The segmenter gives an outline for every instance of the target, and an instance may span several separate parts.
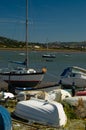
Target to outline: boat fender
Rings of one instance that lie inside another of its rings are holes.
[[[42,72],[45,73],[47,72],[47,70],[44,66],[44,68],[42,68]]]

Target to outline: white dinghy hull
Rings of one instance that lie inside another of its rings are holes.
[[[66,122],[67,122],[67,118],[64,111],[63,106],[61,104],[54,101],[50,102],[47,101],[34,98],[29,99],[31,100],[22,101],[18,102],[18,105],[17,103],[16,108],[14,114],[19,117],[26,120],[32,122],[30,121],[40,123],[46,125],[54,126],[56,127],[65,126]]]

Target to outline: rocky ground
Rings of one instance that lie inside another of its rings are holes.
[[[86,130],[86,120],[74,119],[72,120],[68,120],[68,121],[67,125],[63,128],[54,128],[46,126],[38,125],[39,124],[29,125],[31,124],[28,125],[21,123],[13,121],[13,130]]]

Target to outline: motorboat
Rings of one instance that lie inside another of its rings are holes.
[[[43,54],[42,57],[45,58],[56,58],[55,54]]]
[[[81,68],[77,66],[71,66],[73,67],[68,67],[65,69],[64,70],[60,76],[60,81],[59,81],[62,85],[69,86],[69,87],[73,85],[77,87],[82,87],[80,88],[86,87],[86,69]]]
[[[59,103],[54,101],[50,102],[49,101],[35,98],[31,98],[30,100],[22,101],[18,102],[16,106],[15,111],[12,113],[16,116],[27,121],[31,123],[38,123],[44,125],[46,125],[54,127],[58,127],[65,126],[66,122],[67,122],[67,118],[63,108],[62,104]]]

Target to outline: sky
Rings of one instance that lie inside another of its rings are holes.
[[[77,42],[82,41],[86,41],[86,0],[28,0],[28,41],[33,42],[39,42],[43,43],[48,42],[53,42],[57,41],[66,42],[76,41]],[[26,0],[1,0],[0,3],[0,36],[2,36],[10,38],[21,41],[24,40],[25,40],[25,31],[26,7]]]

